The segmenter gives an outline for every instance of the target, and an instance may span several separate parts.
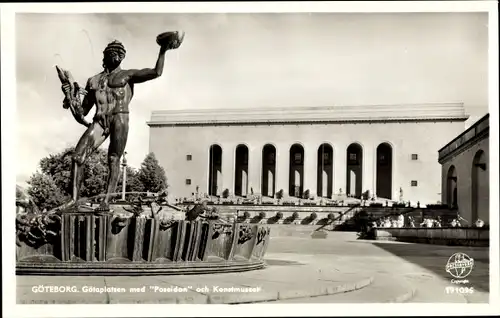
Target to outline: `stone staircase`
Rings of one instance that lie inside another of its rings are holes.
[[[305,226],[315,226],[317,230],[336,231],[360,231],[357,221],[370,215],[374,221],[387,216],[394,217],[401,214],[413,217],[417,226],[426,218],[434,218],[441,217],[443,225],[448,223],[453,219],[457,218],[457,214],[456,210],[440,208],[442,209],[436,209],[411,207],[371,206],[361,206],[359,203],[351,202],[349,206],[311,206],[303,205],[297,206],[275,205],[246,205],[242,204],[226,205],[216,205],[218,211],[222,219],[231,222],[237,221],[243,223],[278,225],[295,225],[299,231],[305,230],[299,228]],[[184,219],[184,212],[176,211],[168,207],[164,207],[165,213],[173,214],[176,219]]]
[[[275,205],[218,205],[217,209],[222,218],[233,219],[237,217],[239,222],[248,223],[281,224],[312,225],[317,225],[319,226],[327,224],[333,219],[339,218],[353,208],[348,206],[297,206]]]

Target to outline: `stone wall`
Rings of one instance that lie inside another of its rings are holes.
[[[489,229],[485,228],[378,228],[373,229],[375,239],[380,240],[394,240],[406,242],[421,243],[445,245],[478,246],[489,246]]]
[[[441,179],[442,188],[441,190],[442,202],[451,205],[452,190],[448,180],[448,173],[453,165],[456,175],[457,197],[458,213],[464,218],[472,224],[479,218],[488,224],[489,220],[489,171],[491,171],[489,165],[489,138],[485,138],[472,145],[442,164]],[[484,160],[486,163],[486,171],[474,166],[474,158],[480,151],[484,152]],[[476,169],[478,174],[477,179],[477,198],[473,199],[473,192],[475,189],[473,185],[473,169]],[[477,207],[477,215],[473,215],[473,206],[475,200]]]

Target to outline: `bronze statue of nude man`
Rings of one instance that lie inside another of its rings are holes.
[[[120,172],[120,161],[126,146],[129,128],[129,104],[134,96],[134,85],[155,79],[161,76],[163,71],[166,51],[178,48],[183,40],[183,33],[180,37],[178,32],[169,32],[158,35],[157,39],[160,49],[155,68],[136,69],[124,70],[119,66],[125,57],[126,51],[122,43],[118,41],[114,41],[108,44],[103,53],[103,71],[89,78],[84,91],[79,91],[85,95],[83,101],[79,104],[79,99],[69,98],[70,84],[63,83],[62,88],[66,95],[65,105],[71,104],[73,116],[77,122],[88,127],[76,146],[72,158],[72,199],[69,204],[76,203],[80,195],[80,188],[83,181],[83,166],[88,158],[109,136],[110,140],[108,152],[108,159],[109,171],[106,196],[97,210],[102,211],[109,211],[109,202],[116,189]],[[96,112],[92,123],[88,123],[84,118],[90,111],[96,105]]]

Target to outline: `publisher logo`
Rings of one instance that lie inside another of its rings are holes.
[[[463,279],[467,277],[471,272],[474,266],[474,259],[470,258],[467,254],[461,253],[454,253],[449,259],[446,265],[446,272],[452,276],[457,279]]]

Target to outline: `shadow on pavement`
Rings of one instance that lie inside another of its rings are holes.
[[[474,259],[474,267],[471,273],[465,279],[469,280],[468,286],[473,286],[476,290],[484,292],[489,292],[489,254],[487,249],[479,248],[455,247],[432,245],[427,244],[389,243],[382,243],[374,242],[373,245],[420,267],[432,272],[437,275],[450,282],[450,286],[452,286],[451,281],[454,277],[447,273],[445,268],[449,258],[455,253],[462,252]],[[459,287],[465,285],[456,285],[452,285]]]

